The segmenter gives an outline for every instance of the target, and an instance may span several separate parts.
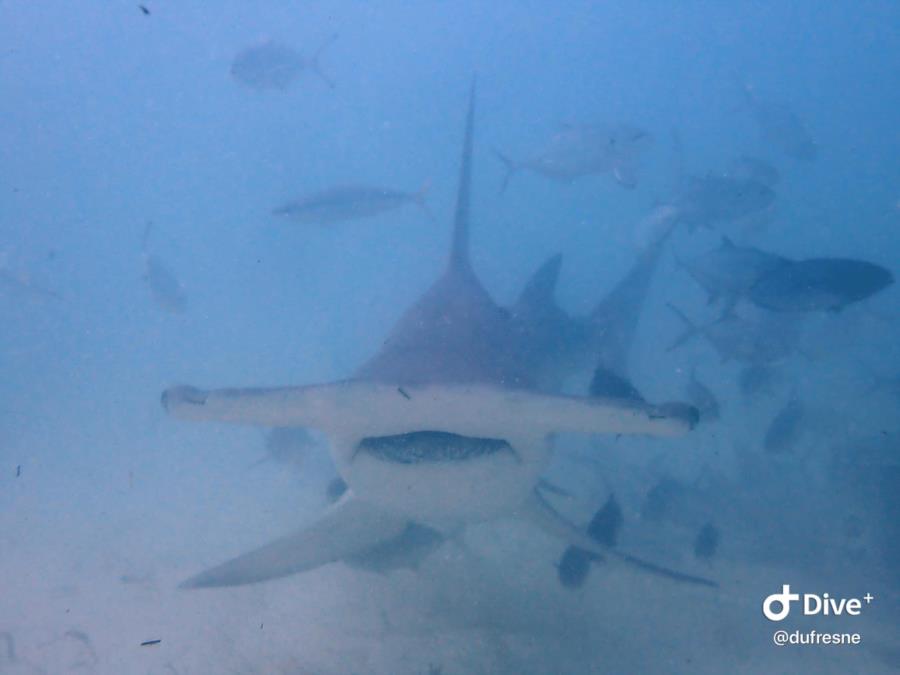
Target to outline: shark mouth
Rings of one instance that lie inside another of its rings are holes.
[[[508,441],[502,439],[473,437],[439,431],[418,431],[396,435],[371,437],[364,437],[357,446],[354,455],[363,452],[383,461],[404,464],[459,462],[475,459],[503,452],[510,452],[520,464],[521,460]]]

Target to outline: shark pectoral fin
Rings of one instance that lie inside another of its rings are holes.
[[[519,512],[519,516],[527,520],[549,535],[561,540],[567,544],[584,550],[602,560],[616,560],[627,564],[639,570],[676,581],[717,588],[718,584],[714,581],[667,568],[602,544],[571,523],[552,507],[536,490]]]
[[[390,514],[348,495],[334,506],[318,521],[293,533],[203,572],[183,582],[180,588],[202,588],[244,585],[282,577],[316,568],[362,551],[402,533],[408,524],[406,519]]]

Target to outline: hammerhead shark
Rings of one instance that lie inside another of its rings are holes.
[[[303,425],[327,434],[335,466],[349,489],[314,523],[186,580],[182,587],[224,587],[258,582],[310,570],[332,562],[387,558],[405,547],[426,548],[460,532],[468,524],[506,517],[524,518],[568,545],[576,545],[601,558],[629,563],[643,570],[692,581],[697,579],[666,570],[599,543],[560,515],[540,493],[541,477],[551,458],[553,435],[559,432],[676,436],[688,432],[698,420],[696,409],[681,403],[652,405],[639,400],[623,400],[561,394],[559,384],[545,377],[548,359],[558,363],[561,350],[574,342],[596,351],[627,336],[609,335],[599,314],[580,321],[570,320],[550,303],[560,261],[554,257],[537,272],[512,311],[496,304],[472,270],[469,255],[469,228],[475,88],[473,83],[469,99],[450,256],[443,274],[399,320],[380,349],[347,380],[295,387],[203,390],[187,386],[172,387],[162,394],[162,406],[176,418],[278,427]],[[553,326],[571,331],[573,340],[554,341]],[[639,261],[635,270],[655,267],[655,261]]]

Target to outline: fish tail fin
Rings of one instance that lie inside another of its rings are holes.
[[[334,33],[314,52],[309,61],[309,68],[331,89],[335,89],[335,82],[321,69],[320,58],[325,49],[338,39],[338,34]]]
[[[701,332],[701,329],[692,321],[678,308],[671,303],[667,303],[667,307],[685,324],[685,331],[670,344],[666,351],[670,352],[678,348]]]
[[[494,153],[504,166],[505,172],[499,191],[501,195],[505,192],[512,177],[520,168],[520,164],[511,159],[499,150],[494,147]]]

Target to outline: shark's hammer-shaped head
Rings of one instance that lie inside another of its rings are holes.
[[[480,384],[399,385],[357,380],[293,388],[201,390],[179,386],[163,393],[163,404],[171,415],[184,419],[211,420],[279,427],[300,426],[318,429],[329,435],[335,465],[357,497],[424,522],[481,520],[496,517],[515,508],[535,486],[549,459],[548,437],[555,433],[678,435],[687,431],[696,422],[693,408],[676,404],[653,406],[641,403],[558,395]]]

